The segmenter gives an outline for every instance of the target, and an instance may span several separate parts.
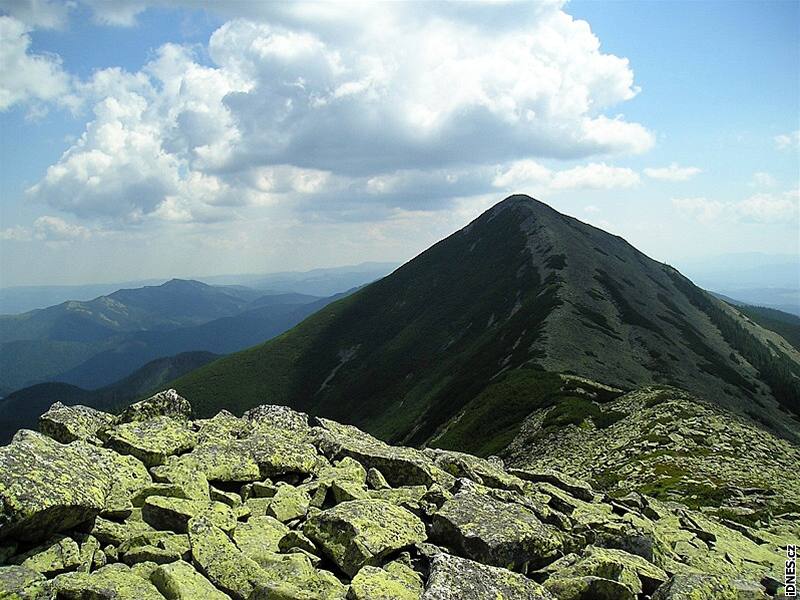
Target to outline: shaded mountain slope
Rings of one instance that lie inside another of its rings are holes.
[[[107,411],[120,410],[128,404],[161,388],[166,382],[198,368],[216,359],[218,355],[208,352],[186,352],[179,355],[156,359],[146,364],[118,382],[95,390],[89,390],[65,383],[52,382],[39,384],[19,390],[0,400],[0,444],[7,443],[15,431],[22,428],[35,428],[38,418],[56,401],[68,406],[80,404]]]
[[[743,319],[735,310],[696,287],[669,266],[653,261],[620,238],[561,214],[526,196],[512,196],[381,280],[328,307],[276,339],[211,364],[173,383],[180,392],[192,396],[200,415],[211,415],[221,407],[240,412],[267,400],[350,422],[389,440],[423,445],[504,372],[524,367],[578,375],[621,388],[665,383],[689,390],[740,413],[747,412],[783,435],[796,436],[800,428],[784,411],[798,412],[800,356],[783,338]],[[767,373],[772,362],[782,365],[775,373]]]
[[[136,290],[123,290],[87,303],[70,303],[12,317],[0,317],[0,330],[5,322],[7,337],[42,336],[34,339],[16,339],[0,344],[0,386],[14,391],[44,381],[59,381],[91,389],[111,384],[153,359],[189,351],[204,351],[225,354],[239,350],[271,338],[296,324],[322,305],[318,297],[301,294],[264,295],[258,291],[236,286],[217,288],[199,282],[173,280],[161,286]],[[117,321],[114,329],[101,325],[111,318],[105,309],[110,305],[126,317]]]

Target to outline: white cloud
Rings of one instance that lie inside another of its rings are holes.
[[[0,111],[4,111],[17,104],[37,101],[71,103],[70,94],[70,76],[63,71],[60,59],[55,55],[30,53],[30,27],[10,16],[0,16],[0,74]]]
[[[685,215],[704,223],[734,221],[767,224],[783,224],[798,229],[800,225],[800,190],[792,190],[781,193],[759,193],[735,202],[723,202],[702,197],[694,198],[672,199],[673,206]]]
[[[717,221],[723,214],[726,209],[726,205],[720,201],[710,200],[704,197],[696,197],[692,198],[678,198],[672,199],[672,204],[678,211],[684,215],[697,220],[702,223],[709,224]]]
[[[741,220],[762,223],[785,223],[800,228],[800,221],[798,221],[798,206],[800,202],[800,190],[791,190],[780,194],[760,193],[751,196],[735,204],[734,209]]]
[[[639,175],[629,168],[611,166],[604,163],[590,163],[559,171],[551,170],[530,159],[517,161],[506,167],[499,169],[493,180],[493,186],[509,191],[520,192],[540,190],[547,191],[556,191],[576,189],[606,189],[629,188],[638,184],[640,180]]]
[[[751,186],[763,188],[767,187],[771,187],[776,186],[777,182],[774,177],[770,174],[765,172],[755,172],[752,177]]]
[[[681,167],[675,163],[671,163],[668,167],[654,168],[644,168],[644,174],[651,178],[660,180],[673,181],[685,181],[702,172],[701,168],[693,167]]]
[[[0,231],[0,240],[10,241],[25,242],[36,240],[51,242],[65,242],[90,239],[93,232],[88,228],[81,225],[70,223],[57,216],[44,215],[36,219],[31,227],[16,226]]]
[[[91,233],[89,229],[83,226],[69,223],[59,217],[53,216],[43,216],[36,219],[33,226],[34,234],[37,239],[49,241],[70,241],[86,239],[90,237]]]
[[[30,28],[61,29],[66,25],[70,9],[74,7],[74,3],[61,0],[3,0],[2,10],[12,17],[24,23]]]
[[[800,129],[789,133],[779,135],[774,137],[774,141],[778,150],[786,150],[798,148],[800,145]]]
[[[208,40],[210,64],[200,64],[188,49],[167,43],[138,73],[106,68],[74,86],[84,103],[93,107],[93,116],[82,135],[28,192],[31,198],[79,216],[132,224],[158,220],[186,222],[232,219],[241,214],[240,207],[292,203],[302,210],[356,216],[397,209],[438,209],[459,197],[482,194],[511,182],[536,179],[523,157],[577,158],[643,152],[653,145],[654,136],[642,125],[605,112],[638,94],[627,59],[600,52],[600,43],[587,24],[563,13],[560,2],[531,4],[477,3],[450,5],[316,3],[240,5],[208,4],[209,9],[241,16],[222,25]],[[633,170],[594,163],[544,175],[551,190],[629,187],[640,180]],[[146,6],[144,2],[89,2],[96,21],[129,26]],[[505,165],[505,174],[497,174],[495,165]]]

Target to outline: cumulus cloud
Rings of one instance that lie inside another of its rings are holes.
[[[781,223],[797,228],[800,224],[800,190],[791,190],[781,193],[758,193],[741,200],[733,202],[723,202],[716,200],[710,200],[704,197],[692,198],[673,199],[672,204],[679,212],[700,222],[706,224],[723,221],[734,221],[767,224],[776,223]]]
[[[672,163],[668,166],[659,168],[644,168],[644,174],[653,179],[669,181],[685,181],[702,172],[701,168],[693,167],[680,167],[677,163]]]
[[[509,191],[540,190],[555,191],[579,189],[604,189],[629,188],[638,184],[640,180],[639,175],[629,168],[611,166],[604,163],[591,163],[563,170],[552,170],[529,159],[514,162],[506,168],[500,168],[493,181],[493,186]]]
[[[412,4],[246,3],[208,5],[213,10],[239,13],[213,33],[207,46],[211,64],[202,64],[188,49],[168,43],[158,50],[153,60],[136,73],[106,68],[74,87],[93,114],[82,135],[29,191],[30,197],[81,217],[136,223],[148,220],[207,221],[236,218],[240,207],[292,202],[299,207],[330,211],[346,206],[355,215],[358,203],[386,209],[439,209],[453,198],[484,193],[500,186],[495,165],[503,165],[509,181],[525,178],[514,173],[523,157],[578,158],[643,152],[652,146],[655,137],[644,126],[609,111],[638,94],[628,60],[600,51],[600,43],[587,24],[563,12],[561,2],[514,4],[498,3]],[[552,189],[630,187],[640,180],[633,170],[594,162],[545,176]],[[117,25],[132,25],[144,2],[91,3],[96,20]]]
[[[672,204],[681,214],[697,220],[702,223],[707,224],[715,222],[721,217],[726,208],[725,204],[716,200],[710,200],[704,197],[691,197],[689,198],[678,198],[672,199]]]
[[[774,137],[774,141],[778,150],[786,150],[798,148],[800,145],[800,129],[786,134],[781,134]]]
[[[72,103],[69,93],[71,88],[69,75],[64,72],[60,59],[55,55],[30,53],[31,40],[30,35],[31,27],[11,16],[0,16],[0,74],[0,111],[5,111],[17,104],[34,101]]]
[[[51,242],[66,242],[89,239],[92,235],[92,231],[88,228],[81,225],[70,223],[59,217],[46,215],[36,219],[31,227],[16,226],[0,231],[0,240],[10,241],[25,242],[36,240]]]

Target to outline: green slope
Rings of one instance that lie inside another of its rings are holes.
[[[533,360],[528,350],[539,335],[539,325],[557,303],[554,280],[544,281],[528,259],[524,237],[518,226],[519,215],[507,210],[491,219],[478,220],[468,232],[455,234],[385,278],[324,309],[289,332],[265,344],[223,359],[174,383],[180,392],[188,394],[200,415],[209,415],[222,406],[238,412],[262,402],[285,403],[304,410],[354,422],[390,439],[424,439],[474,397],[499,370],[498,363],[505,360],[509,369]],[[506,354],[514,342],[520,351]]]
[[[383,279],[326,308],[275,340],[219,360],[171,384],[192,401],[200,416],[209,416],[224,408],[238,413],[262,403],[281,404],[354,424],[389,441],[418,445],[432,442],[487,453],[515,435],[515,427],[528,412],[555,401],[564,417],[594,410],[575,395],[553,394],[551,376],[537,372],[570,373],[622,389],[654,384],[681,386],[742,414],[749,414],[786,437],[797,436],[800,426],[784,412],[797,409],[799,358],[763,340],[762,330],[737,314],[720,314],[724,305],[665,265],[649,259],[620,238],[560,214],[527,196],[512,196]],[[515,400],[501,386],[524,383]],[[519,381],[507,374],[523,367],[533,370]],[[772,356],[781,366],[778,373],[769,371]]]

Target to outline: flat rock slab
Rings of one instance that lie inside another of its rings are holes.
[[[116,421],[116,416],[82,405],[66,406],[59,402],[55,402],[39,419],[39,431],[64,444],[79,440],[99,443],[98,432],[112,426]]]
[[[461,491],[448,501],[434,514],[431,532],[431,542],[450,548],[459,554],[484,563],[497,566],[510,566],[516,570],[525,571],[531,566],[537,566],[553,560],[562,546],[561,538],[553,528],[542,523],[532,512],[517,504],[502,502],[488,495],[472,491]]]
[[[506,569],[484,565],[470,560],[456,557],[446,554],[439,554],[433,557],[429,579],[422,600],[557,600],[545,588],[524,576]]]
[[[104,508],[114,480],[112,453],[80,441],[64,445],[44,435],[26,430],[20,430],[8,446],[0,446],[0,540],[9,538],[29,542],[43,541],[56,532],[71,528],[99,514]]]
[[[106,433],[106,446],[121,454],[128,454],[137,458],[149,467],[164,464],[169,456],[181,454],[192,449],[196,443],[196,435],[189,427],[187,422],[166,417],[156,417],[147,421],[137,421],[119,424]]]
[[[425,541],[427,537],[425,527],[421,520],[409,511],[385,501],[369,499],[344,502],[309,519],[303,529],[304,534],[316,544],[343,572],[352,577],[365,565],[377,566],[382,559],[393,552],[416,543]]]

